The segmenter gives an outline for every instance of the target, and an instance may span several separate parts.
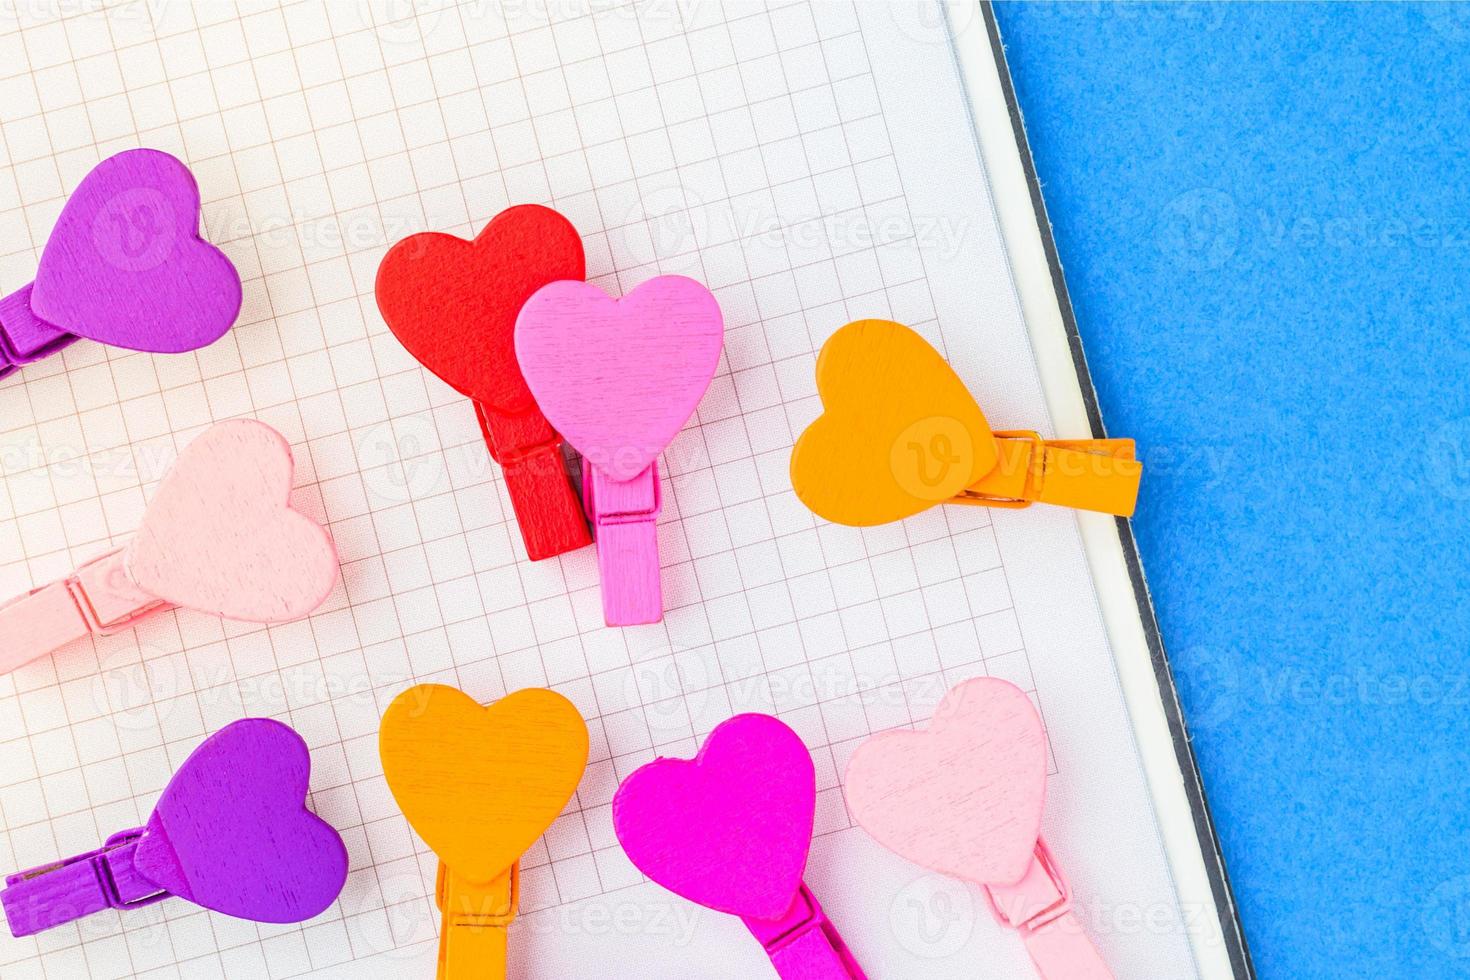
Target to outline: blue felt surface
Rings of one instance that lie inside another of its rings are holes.
[[[996,11],[1108,429],[1138,438],[1147,469],[1136,531],[1258,969],[1263,977],[1470,977],[1470,593],[1470,156],[1470,6],[1109,6],[1004,3]]]

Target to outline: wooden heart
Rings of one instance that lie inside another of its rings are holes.
[[[798,438],[791,457],[791,480],[798,497],[817,515],[837,523],[858,526],[877,525],[908,517],[955,496],[994,468],[998,460],[994,437],[977,403],[948,364],[921,336],[902,324],[881,320],[860,320],[843,326],[824,344],[817,363],[817,386],[825,411]]]
[[[723,340],[723,319],[716,299],[704,286],[683,276],[656,276],[616,301],[591,284],[561,281],[539,289],[522,307],[516,326],[516,353],[528,384],[552,425],[593,465],[613,479],[627,482],[646,470],[680,430],[702,398],[717,367]]]
[[[316,609],[329,595],[338,577],[338,559],[331,538],[318,523],[289,506],[294,470],[289,444],[273,428],[252,420],[233,420],[212,426],[185,448],[150,500],[141,529],[128,547],[126,565],[130,578],[146,592],[176,605],[237,620],[274,623],[298,619]]]
[[[285,923],[302,921],[324,912],[343,890],[349,862],[343,841],[335,830],[305,807],[311,760],[304,740],[294,730],[274,720],[255,718],[236,721],[213,734],[192,753],[170,781],[159,800],[136,850],[135,867],[149,881],[197,904],[223,913],[260,922]]]
[[[613,800],[614,830],[633,864],[662,886],[698,904],[724,912],[761,919],[775,919],[787,912],[801,884],[814,822],[815,776],[810,753],[797,734],[775,717],[747,713],[727,720],[713,730],[693,761],[661,758],[636,770],[620,786]]]
[[[859,824],[884,846],[922,867],[982,884],[1007,884],[1017,881],[1029,868],[1038,839],[1045,792],[1046,762],[1043,725],[1028,697],[1011,683],[993,678],[976,678],[954,687],[943,700],[926,732],[895,731],[874,736],[859,747],[848,764],[845,791],[848,807]]]
[[[476,883],[489,882],[507,870],[554,821],[574,794],[587,762],[589,743],[586,724],[570,701],[553,691],[536,688],[519,690],[485,708],[457,689],[442,685],[418,685],[397,696],[384,714],[380,731],[380,752],[388,787],[415,831],[456,875]]]
[[[226,255],[200,237],[200,196],[190,169],[169,154],[150,149],[133,149],[116,154],[97,164],[67,200],[43,252],[30,300],[31,309],[42,319],[75,334],[117,347],[163,353],[190,351],[214,342],[231,327],[241,306],[242,288],[238,273]]]
[[[416,359],[456,390],[499,413],[512,415],[537,411],[514,354],[515,319],[524,303],[537,289],[557,280],[583,280],[585,267],[582,242],[574,227],[561,214],[540,205],[518,205],[501,212],[471,241],[440,233],[421,233],[403,239],[390,249],[379,267],[375,287],[377,303],[391,331]]]

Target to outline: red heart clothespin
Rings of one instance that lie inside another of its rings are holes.
[[[1026,694],[1005,680],[979,677],[954,687],[941,702],[927,731],[891,731],[868,739],[854,754],[846,770],[846,801],[856,821],[882,845],[920,866],[984,886],[997,921],[1019,931],[1043,980],[1112,980],[1112,975],[1073,913],[1069,886],[1040,835],[1046,776],[1045,736],[1040,718]]]
[[[5,673],[87,635],[115,633],[155,610],[176,606],[247,622],[276,623],[299,619],[316,609],[329,595],[339,574],[335,547],[324,528],[289,506],[294,467],[289,445],[272,427],[244,419],[218,423],[187,445],[161,483],[145,513],[138,535],[127,545],[88,562],[72,576],[0,605],[0,673]]]
[[[527,299],[542,286],[561,280],[581,281],[585,274],[583,247],[575,228],[559,213],[538,205],[520,205],[501,212],[471,242],[443,233],[419,233],[402,240],[390,249],[379,267],[375,289],[378,306],[389,327],[412,356],[449,385],[472,399],[491,455],[501,465],[529,558],[540,560],[583,547],[592,541],[561,456],[561,437],[546,419],[522,376],[513,348],[516,317]]]

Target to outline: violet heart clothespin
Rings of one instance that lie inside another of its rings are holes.
[[[294,730],[274,720],[251,718],[229,724],[200,744],[168,783],[145,827],[115,833],[97,850],[8,876],[0,898],[10,930],[15,937],[29,936],[108,908],[135,909],[176,895],[213,911],[260,922],[293,924],[321,914],[340,894],[347,875],[347,852],[338,832],[305,807],[311,761],[306,744]]]
[[[611,627],[658,622],[663,614],[656,523],[662,504],[656,461],[696,408],[717,369],[723,342],[723,320],[717,301],[705,286],[683,276],[661,276],[648,280],[617,301],[586,282],[557,281],[540,288],[520,309],[515,330],[516,353],[525,380],[549,421],[583,457],[583,498],[597,545],[605,621]]]
[[[893,731],[873,737],[856,749],[846,772],[846,801],[856,821],[883,846],[920,866],[984,886],[996,921],[1019,932],[1043,980],[1111,980],[1113,976],[1072,910],[1071,889],[1040,834],[1046,777],[1045,737],[1040,717],[1026,694],[1007,681],[979,677],[956,686],[942,700],[927,731]]]
[[[92,169],[66,202],[43,251],[34,282],[0,299],[0,377],[56,352],[82,337],[117,347],[157,353],[179,353],[214,343],[233,324],[241,305],[241,281],[226,255],[199,236],[200,196],[189,168],[169,154],[151,149],[133,149],[111,156]]]
[[[90,634],[105,635],[125,628],[150,613],[173,605],[247,622],[276,623],[299,619],[316,609],[329,595],[339,574],[335,548],[324,527],[289,506],[294,467],[289,445],[272,427],[245,419],[217,423],[188,445],[164,478],[147,509],[138,535],[127,545],[87,562],[72,576],[0,605],[0,675]]]
[[[612,803],[614,830],[631,861],[648,877],[669,890],[700,905],[741,917],[784,980],[864,980],[864,973],[803,879],[814,824],[815,772],[810,753],[797,734],[777,718],[760,714],[743,714],[727,720],[712,731],[693,761],[660,758],[634,771],[618,788]]]

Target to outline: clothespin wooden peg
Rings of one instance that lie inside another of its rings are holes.
[[[441,859],[435,893],[441,917],[439,980],[480,980],[505,977],[509,926],[518,912],[519,858],[566,808],[585,769],[589,747],[586,724],[568,699],[546,689],[524,689],[484,708],[457,689],[442,685],[418,685],[397,696],[385,713],[380,731],[380,753],[389,789],[415,831]]]
[[[809,751],[794,731],[773,716],[746,713],[727,720],[711,732],[694,761],[660,758],[634,771],[620,786],[613,800],[614,830],[632,863],[653,881],[696,904],[740,917],[767,953],[782,980],[863,980],[864,973],[803,879],[814,822],[815,806],[815,771]]]
[[[1023,507],[1039,502],[1124,516],[1133,514],[1142,470],[1131,439],[1045,440],[1032,431],[992,431],[978,405],[949,365],[922,337],[901,323],[864,319],[843,326],[824,344],[817,365],[817,386],[826,411],[801,434],[791,456],[791,481],[796,494],[815,514],[837,523],[856,526],[878,525],[911,516],[943,502],[1002,507]]]
[[[656,460],[693,413],[716,371],[723,342],[723,321],[716,298],[701,284],[681,276],[658,276],[643,283],[618,301],[588,283],[563,281],[541,288],[525,303],[516,322],[516,352],[528,385],[552,422],[583,458],[584,503],[595,530],[606,624],[616,626],[658,622],[663,613],[656,530],[661,501]]]
[[[1040,834],[1046,776],[1045,737],[1041,721],[1029,698],[1011,683],[993,678],[977,678],[958,685],[944,698],[926,732],[894,731],[873,737],[857,748],[846,772],[846,801],[856,821],[882,845],[920,866],[984,886],[997,921],[1019,932],[1042,980],[1111,980],[1113,976],[1072,910],[1070,887]]]
[[[132,909],[176,896],[214,911],[257,922],[293,924],[323,913],[339,895],[347,878],[347,850],[336,831],[305,807],[311,761],[305,741],[289,727],[269,719],[243,719],[218,730],[188,757],[164,790],[146,826],[113,834],[100,849],[6,877],[0,899],[12,934],[18,937],[40,932],[108,908]]]
[[[555,281],[584,279],[584,246],[574,227],[559,213],[536,204],[507,208],[489,222],[472,242],[441,233],[420,233],[401,240],[385,256],[378,270],[375,290],[379,308],[392,332],[417,360],[452,387],[474,400],[476,411],[491,457],[500,464],[529,558],[538,561],[588,545],[591,539],[561,457],[561,438],[542,413],[523,378],[514,353],[514,326],[522,305],[538,288]]]
[[[294,467],[289,445],[273,428],[252,420],[234,420],[213,425],[185,448],[159,486],[146,511],[138,534],[125,546],[86,563],[70,577],[0,605],[0,673],[5,673],[90,634],[104,635],[126,628],[148,613],[175,606],[247,622],[276,623],[299,619],[316,609],[329,595],[338,577],[337,553],[325,529],[289,505]]]
[[[0,299],[0,377],[64,348],[80,337],[121,348],[158,353],[184,352],[211,344],[226,332],[238,316],[242,295],[239,274],[224,254],[199,236],[200,200],[197,186],[187,166],[168,154],[152,149],[133,149],[106,158],[89,172],[64,205],[43,251],[34,282]]]

